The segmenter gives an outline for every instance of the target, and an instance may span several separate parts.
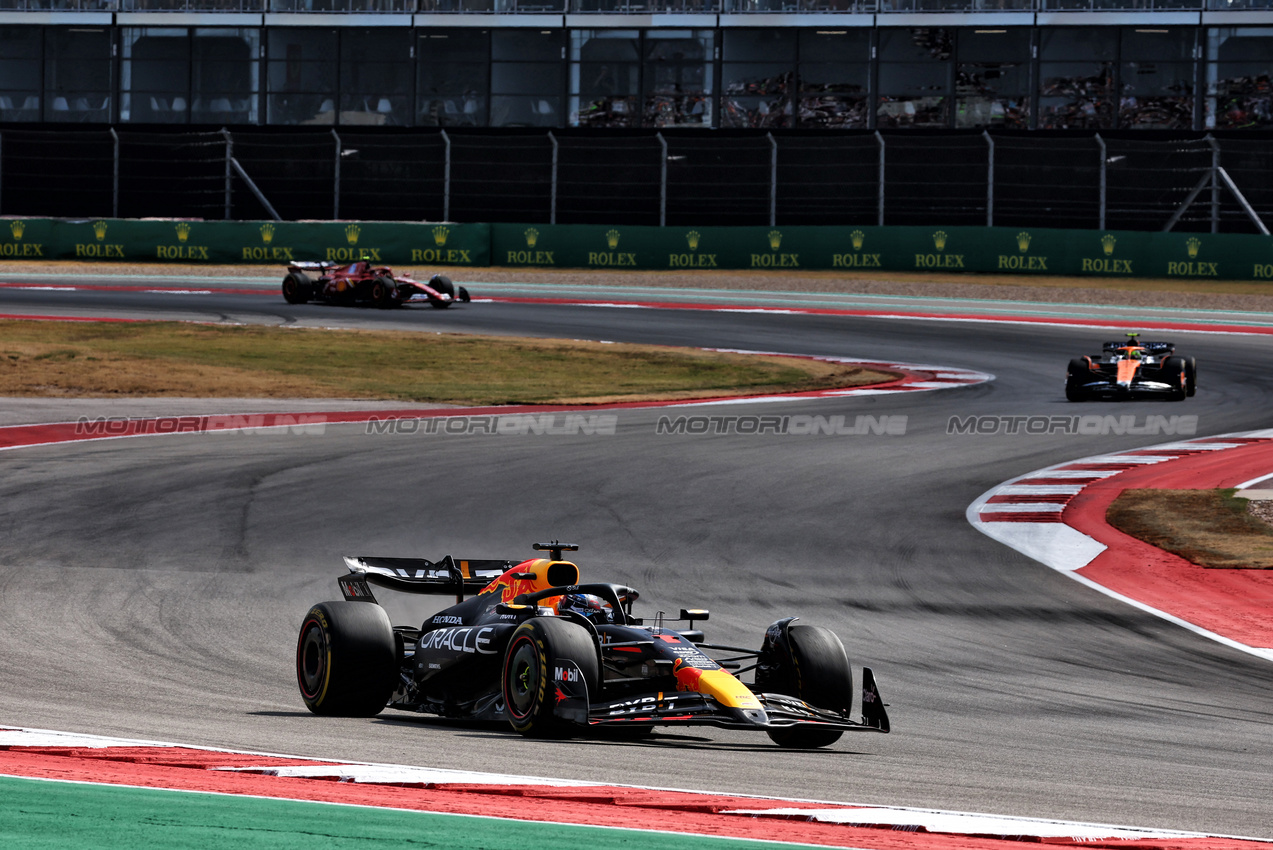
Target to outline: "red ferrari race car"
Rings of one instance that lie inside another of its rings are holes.
[[[464,286],[456,287],[446,275],[435,274],[425,283],[404,275],[395,275],[388,267],[375,267],[365,260],[346,265],[321,262],[298,262],[288,265],[288,273],[282,283],[282,294],[289,304],[303,304],[313,300],[342,305],[371,304],[380,308],[391,308],[415,301],[427,301],[433,308],[445,308],[456,302],[469,303],[470,297]]]

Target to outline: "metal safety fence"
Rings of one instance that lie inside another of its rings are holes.
[[[1273,147],[1267,139],[1202,136],[1172,138],[974,133],[727,133],[520,131],[282,131],[146,132],[111,130],[0,130],[0,215],[65,217],[490,222],[680,226],[908,225],[1035,227],[1265,233],[1273,216]]]

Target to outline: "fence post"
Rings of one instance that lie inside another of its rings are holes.
[[[444,166],[444,183],[443,190],[444,194],[443,201],[443,221],[450,221],[451,160],[451,141],[444,128],[440,132],[445,145]]]
[[[776,227],[777,182],[778,160],[778,146],[776,140],[770,131],[767,135],[771,146],[771,171],[769,207],[769,227]]]
[[[987,227],[992,227],[994,220],[994,184],[995,162],[995,144],[988,131],[983,130],[983,134],[988,146],[987,198]]]
[[[551,173],[550,214],[550,224],[556,225],[557,199],[558,165],[559,157],[559,144],[552,131],[550,130],[547,135],[553,146],[552,154]]]
[[[1205,138],[1212,150],[1211,181],[1211,233],[1219,233],[1220,203],[1220,185],[1219,181],[1220,161],[1220,147],[1212,135],[1208,133]]]
[[[227,128],[223,127],[220,132],[225,137],[225,179],[224,220],[230,220],[232,212],[232,178],[233,174],[232,163],[233,155],[232,138]]]
[[[666,226],[667,181],[668,144],[660,131],[655,135],[661,146],[662,155],[661,159],[660,200],[659,227]]]
[[[120,149],[120,140],[114,127],[110,127],[109,131],[113,141],[112,197],[112,218],[118,218],[119,206]]]
[[[3,182],[3,164],[2,141],[2,134],[0,134],[0,190],[2,190]],[[0,192],[0,198],[2,198],[2,192]],[[2,210],[2,205],[0,205],[0,210]]]
[[[1100,157],[1099,180],[1099,214],[1098,229],[1102,230],[1106,229],[1107,191],[1107,166],[1108,160],[1106,144],[1100,134],[1096,133],[1094,138],[1099,147]]]
[[[339,220],[341,167],[342,149],[343,143],[339,136],[334,129],[330,130],[335,142],[335,154],[333,184],[333,209],[332,220]]]
[[[884,226],[885,203],[885,142],[881,133],[877,130],[874,134],[878,145],[878,187],[877,191],[878,221],[879,226]]]

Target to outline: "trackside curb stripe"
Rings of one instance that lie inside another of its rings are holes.
[[[605,824],[623,828],[698,835],[715,835],[827,846],[911,850],[990,850],[1002,847],[1005,839],[1136,850],[1226,850],[1269,845],[1262,840],[1165,830],[929,810],[739,796],[628,786],[594,785],[577,782],[403,766],[350,763],[135,742],[37,730],[0,728],[0,775],[324,802],[579,825]]]
[[[1223,570],[1203,568],[1113,529],[1104,520],[1107,507],[1125,488],[1204,489],[1240,486],[1255,468],[1273,468],[1273,431],[1253,431],[1199,438],[1069,461],[1014,478],[984,492],[966,511],[967,520],[982,533],[1092,588],[1215,641],[1267,660],[1273,660],[1273,626],[1267,614],[1273,606],[1273,573],[1260,570]],[[1029,491],[1054,490],[1051,508],[1062,506],[1060,514],[1005,513],[998,501],[1026,497],[1017,493]],[[1109,470],[1088,478],[1076,470],[1105,467]],[[1062,482],[1076,486],[1063,489],[1056,486]]]

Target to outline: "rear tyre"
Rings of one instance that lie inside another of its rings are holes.
[[[1066,397],[1068,401],[1075,402],[1086,400],[1087,395],[1083,388],[1084,380],[1086,373],[1090,372],[1086,361],[1081,358],[1073,358],[1070,362],[1067,370],[1066,387]]]
[[[584,627],[563,619],[541,617],[526,621],[515,630],[507,647],[502,675],[503,695],[510,724],[514,730],[529,737],[544,737],[558,735],[568,730],[569,724],[554,715],[553,711],[556,700],[556,688],[552,680],[553,671],[560,661],[571,661],[579,667],[590,695],[596,695],[600,678],[598,654],[592,636]]]
[[[373,281],[370,292],[370,297],[373,303],[377,308],[386,309],[396,306],[394,282],[389,277],[380,276]]]
[[[791,625],[788,630],[788,642],[791,656],[786,676],[780,676],[776,691],[796,697],[816,707],[849,714],[852,702],[853,678],[850,663],[843,645],[837,635],[825,628],[805,625]],[[790,748],[812,748],[828,746],[843,736],[841,730],[819,728],[814,725],[768,730],[769,737],[780,746]]]
[[[1196,392],[1197,375],[1196,364],[1196,360],[1193,356],[1185,359],[1185,369],[1187,385],[1186,396],[1193,397]]]
[[[291,272],[283,279],[282,288],[282,293],[286,301],[291,304],[304,304],[311,300],[313,295],[312,284],[308,276],[301,272]]]
[[[1183,401],[1189,394],[1188,389],[1187,366],[1185,359],[1181,357],[1169,357],[1163,362],[1160,372],[1160,378],[1173,388],[1168,400],[1175,401]]]
[[[306,706],[316,715],[369,717],[378,714],[386,705],[396,686],[398,677],[394,634],[387,614],[378,604],[338,601],[321,603],[312,607],[303,620],[298,641],[296,662],[299,689]]]

